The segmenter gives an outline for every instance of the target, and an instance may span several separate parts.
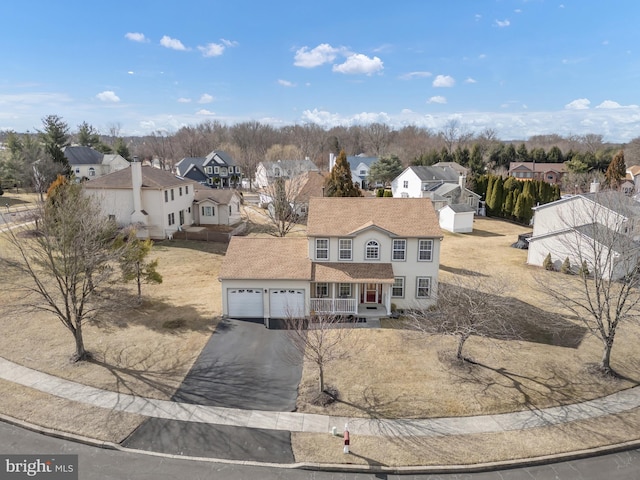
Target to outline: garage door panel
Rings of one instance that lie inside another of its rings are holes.
[[[270,318],[293,318],[305,316],[305,293],[304,289],[272,289],[270,292]]]
[[[263,288],[234,288],[227,290],[228,312],[229,317],[246,318],[260,318],[264,317],[263,297]]]

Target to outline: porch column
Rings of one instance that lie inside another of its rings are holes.
[[[360,287],[360,283],[355,283],[355,312],[354,312],[357,316],[358,312],[358,308],[360,300],[359,301],[360,295],[360,291],[359,293]]]
[[[386,292],[386,296],[385,305],[388,317],[389,316],[391,315],[391,295],[392,285],[388,284],[383,284],[383,292],[387,291]]]

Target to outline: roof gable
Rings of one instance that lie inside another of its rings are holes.
[[[368,226],[374,226],[401,237],[441,237],[441,232],[436,214],[430,199],[426,198],[357,198],[349,197],[319,198],[315,197],[310,199],[307,232],[310,237],[325,236],[348,236]]]
[[[161,189],[193,184],[192,180],[186,180],[169,172],[154,168],[150,166],[141,166],[142,180],[142,189]],[[84,184],[84,188],[109,189],[132,189],[132,181],[131,166],[89,181]]]

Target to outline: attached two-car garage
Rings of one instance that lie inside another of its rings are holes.
[[[228,316],[232,318],[287,318],[305,316],[305,290],[289,288],[268,289],[268,303],[265,307],[264,298],[264,293],[267,289],[259,288],[228,288],[227,295]]]

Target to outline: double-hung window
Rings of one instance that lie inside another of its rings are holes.
[[[431,277],[418,277],[416,280],[416,298],[430,298]]]
[[[202,215],[205,216],[215,216],[215,211],[213,206],[202,206]]]
[[[174,189],[171,189],[170,193],[171,195],[171,199],[173,202],[175,198],[174,193]]]
[[[403,188],[407,188],[409,187],[409,183],[408,180],[404,180],[403,183]]]
[[[378,242],[374,240],[366,242],[365,253],[365,260],[379,260],[380,256],[380,247]]]
[[[324,238],[317,238],[315,241],[315,254],[316,260],[329,260],[329,240]]]
[[[392,297],[399,298],[403,298],[404,296],[405,281],[404,277],[395,277],[394,282],[392,286]]]
[[[404,239],[394,239],[393,244],[392,259],[396,261],[402,261],[406,260],[406,253],[407,241]]]
[[[349,283],[340,283],[339,286],[339,294],[340,298],[350,298],[351,296],[351,284]]]
[[[316,298],[325,298],[329,296],[329,284],[327,283],[316,283],[315,294],[316,292]]]
[[[164,192],[164,199],[165,203],[168,202],[168,192],[166,189]]]
[[[420,239],[418,246],[418,261],[432,261],[433,257],[433,240],[429,239]]]
[[[352,260],[352,239],[339,239],[339,260]]]

